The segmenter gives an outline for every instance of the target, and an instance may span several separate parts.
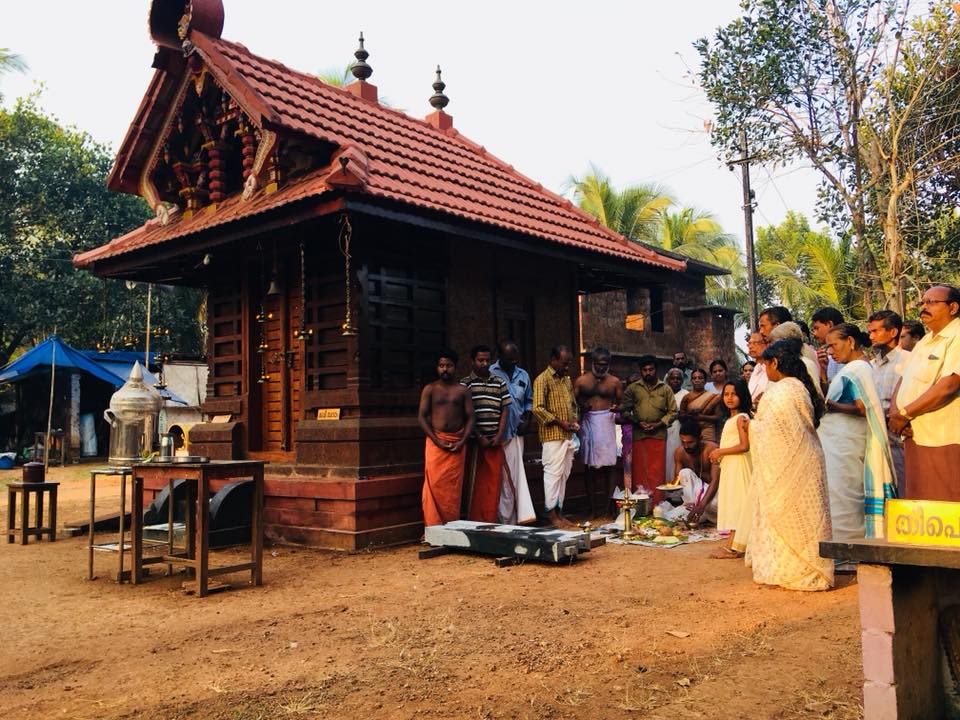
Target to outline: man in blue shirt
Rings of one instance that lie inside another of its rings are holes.
[[[512,401],[505,409],[508,415],[502,438],[504,461],[498,514],[501,522],[508,524],[522,524],[536,521],[536,515],[530,495],[523,460],[524,436],[531,420],[533,393],[530,375],[518,365],[520,354],[518,347],[512,340],[503,340],[498,347],[498,361],[490,366],[490,371],[506,382]]]

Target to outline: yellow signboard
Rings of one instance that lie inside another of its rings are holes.
[[[340,420],[341,408],[321,408],[317,410],[317,420],[321,421]]]
[[[643,331],[645,327],[645,315],[637,313],[639,314],[629,314],[626,316],[625,323],[626,329],[636,331]]]
[[[960,547],[960,502],[909,500],[888,500],[885,505],[885,525],[887,541],[893,543],[930,546],[953,546]]]

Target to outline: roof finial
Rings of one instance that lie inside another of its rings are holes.
[[[441,69],[438,64],[436,71],[436,79],[432,86],[435,92],[429,99],[430,105],[437,110],[442,110],[449,104],[449,98],[443,92],[446,86],[441,77]]]
[[[354,53],[356,60],[352,65],[350,69],[353,76],[359,80],[364,81],[371,76],[373,71],[371,66],[365,62],[369,56],[369,52],[365,50],[363,33],[361,32],[359,38],[359,47]]]

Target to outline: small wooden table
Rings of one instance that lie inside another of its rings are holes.
[[[35,536],[40,542],[46,534],[51,542],[56,541],[57,503],[58,482],[27,483],[14,482],[8,484],[8,509],[7,542],[12,544],[18,534],[21,545],[27,545],[29,536]],[[49,526],[45,527],[43,521],[44,494],[50,493],[49,512]],[[34,525],[30,526],[29,497],[35,494],[35,518]],[[21,498],[20,517],[20,528],[16,529],[16,498],[18,494]]]
[[[205,463],[144,463],[133,466],[135,488],[140,488],[134,493],[131,522],[134,563],[132,578],[135,584],[141,580],[143,542],[142,538],[143,490],[145,485],[172,484],[174,480],[184,479],[196,483],[195,502],[193,506],[192,531],[192,547],[185,553],[169,554],[162,557],[162,562],[184,565],[193,569],[196,575],[197,593],[201,598],[208,594],[209,580],[213,576],[246,571],[250,572],[252,585],[262,585],[263,521],[263,489],[264,461],[213,461]],[[251,511],[251,556],[249,562],[213,567],[209,566],[209,503],[211,496],[211,482],[219,480],[239,480],[248,479],[255,483]],[[170,501],[172,507],[173,495],[171,486]]]

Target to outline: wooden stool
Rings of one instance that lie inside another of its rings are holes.
[[[48,536],[51,542],[56,541],[57,502],[58,482],[29,483],[20,483],[8,484],[8,512],[7,533],[8,543],[13,543],[18,533],[20,538],[20,544],[24,545],[28,544],[28,537],[32,535],[42,541],[44,535]],[[50,493],[49,514],[49,527],[43,527],[43,515],[44,497],[46,493]],[[36,495],[36,501],[33,526],[29,526],[29,499],[31,494]],[[16,516],[16,496],[21,494],[20,523],[19,529],[15,528]]]

